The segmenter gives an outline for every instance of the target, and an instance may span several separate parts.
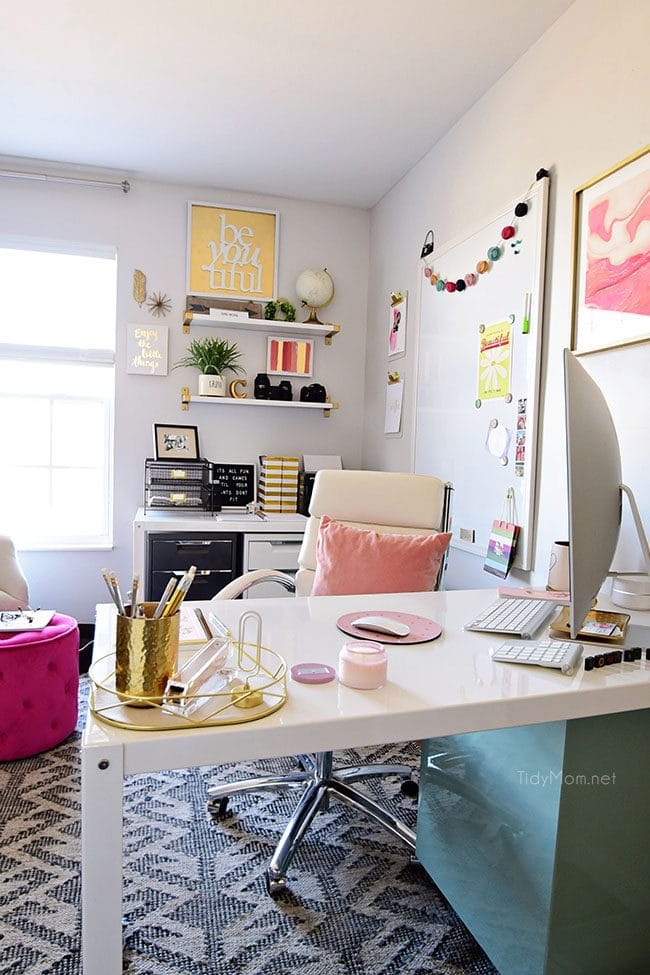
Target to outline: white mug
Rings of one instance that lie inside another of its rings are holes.
[[[569,541],[556,541],[552,542],[548,578],[547,589],[553,591],[568,592],[570,587],[569,568]]]

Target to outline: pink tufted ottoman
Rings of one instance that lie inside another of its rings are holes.
[[[56,613],[49,625],[42,631],[0,635],[0,760],[4,761],[26,757],[52,748],[68,736],[75,728],[78,708],[79,634],[76,619]]]

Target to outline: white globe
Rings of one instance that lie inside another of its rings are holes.
[[[320,308],[328,304],[334,293],[334,281],[326,270],[311,268],[301,272],[297,279],[295,287],[298,298],[312,309]]]

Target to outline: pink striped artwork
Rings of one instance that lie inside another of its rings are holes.
[[[280,375],[304,377],[311,377],[313,373],[313,340],[309,339],[295,340],[289,340],[278,337],[269,336],[267,342],[267,374],[272,375]]]

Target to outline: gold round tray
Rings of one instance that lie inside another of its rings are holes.
[[[250,673],[232,670],[232,675],[240,674],[218,691],[201,694],[186,695],[185,702],[192,705],[191,714],[184,714],[182,709],[169,706],[156,699],[122,693],[118,696],[115,686],[115,653],[103,656],[94,661],[89,670],[91,684],[89,707],[94,716],[107,723],[125,729],[143,731],[162,731],[227,725],[254,721],[273,713],[283,706],[287,698],[286,663],[280,655],[269,648],[261,646],[259,671],[255,676],[253,687],[242,686],[241,678],[251,677]],[[234,647],[248,662],[255,663],[257,659],[246,649],[254,644],[233,642]],[[262,703],[253,704],[259,696]]]

